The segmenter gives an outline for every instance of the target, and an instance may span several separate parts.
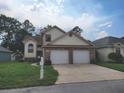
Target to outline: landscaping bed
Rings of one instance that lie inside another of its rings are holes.
[[[36,86],[44,86],[51,85],[55,84],[56,81],[58,76],[58,72],[55,70],[54,69],[51,65],[45,65],[44,68],[44,79],[42,80],[39,79],[40,75],[40,66],[33,66],[30,64],[23,62],[25,63],[13,62],[8,62],[6,63],[0,63],[0,89],[11,88],[27,87]]]
[[[117,63],[98,63],[97,65],[103,66],[106,67],[120,71],[124,72],[124,64],[119,63],[121,64]]]

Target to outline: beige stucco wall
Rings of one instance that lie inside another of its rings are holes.
[[[97,55],[100,61],[105,62],[103,61],[108,61],[109,59],[108,58],[108,54],[112,52],[114,52],[114,48],[100,48],[102,49],[97,49]]]
[[[59,29],[55,28],[54,28],[50,30],[45,33],[46,34],[50,34],[51,36],[51,41],[52,41],[64,34],[63,32],[59,31]],[[46,42],[45,39],[45,34],[43,37],[43,44],[46,45],[48,43],[50,42]]]
[[[24,58],[32,58],[36,57],[36,53],[37,45],[35,41],[30,40],[26,42],[25,41],[24,50]],[[34,52],[32,53],[28,53],[28,46],[29,44],[33,44],[34,46]]]
[[[109,61],[108,56],[109,53],[116,52],[116,48],[100,48],[102,49],[97,49],[99,59],[101,60],[99,61]],[[122,47],[120,48],[122,56],[124,57],[124,47]]]
[[[69,36],[67,33],[67,35],[59,40],[58,40],[52,44],[55,45],[90,45],[84,41],[80,39],[76,36],[75,35]]]

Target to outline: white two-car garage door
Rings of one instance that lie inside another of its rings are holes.
[[[69,59],[68,52],[67,50],[51,50],[51,54],[50,59],[51,57],[52,64],[68,64],[69,63]]]
[[[52,64],[69,64],[69,54],[68,50],[51,50],[51,54],[50,57]],[[73,64],[87,63],[90,63],[90,55],[88,50],[73,50],[73,55],[72,53],[73,57],[72,56],[73,59]]]
[[[73,53],[73,62],[74,64],[83,63],[90,63],[90,58],[89,51],[87,50],[74,50]]]

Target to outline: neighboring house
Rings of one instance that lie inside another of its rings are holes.
[[[41,31],[41,37],[43,38],[40,38],[41,50],[42,53],[43,50],[43,55],[42,54],[40,55],[44,57],[44,62],[47,64],[70,64],[85,63],[89,63],[93,61],[95,61],[95,49],[93,45],[93,44],[85,39],[81,36],[80,28],[78,27],[73,28],[71,31],[67,32],[63,31],[63,30],[56,26],[52,26],[54,27],[49,27]],[[25,46],[24,58],[36,58],[37,52],[36,54],[37,48],[37,40],[36,40],[32,37],[28,37],[30,38],[25,38],[23,42],[24,42]]]
[[[115,53],[118,52],[116,53],[121,53],[124,58],[124,39],[123,38],[119,38],[108,36],[110,37],[105,37],[94,41],[93,44],[96,46],[97,56],[100,61],[109,61],[108,55],[113,52]]]
[[[0,62],[9,61],[11,61],[11,55],[12,51],[8,50],[8,49],[1,46],[0,47]]]

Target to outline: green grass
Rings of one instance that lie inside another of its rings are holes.
[[[39,79],[40,75],[39,72],[40,74],[40,66],[33,66],[30,64],[26,63],[10,62],[8,63],[1,63],[0,66],[0,89],[11,88],[27,87],[34,86],[44,86],[51,85],[55,84],[56,81],[58,76],[58,72],[55,70],[54,69],[51,65],[46,65],[44,68],[45,72],[44,73],[44,79],[42,80]]]
[[[98,63],[97,65],[103,66],[106,67],[120,71],[124,72],[124,64],[114,63]]]

